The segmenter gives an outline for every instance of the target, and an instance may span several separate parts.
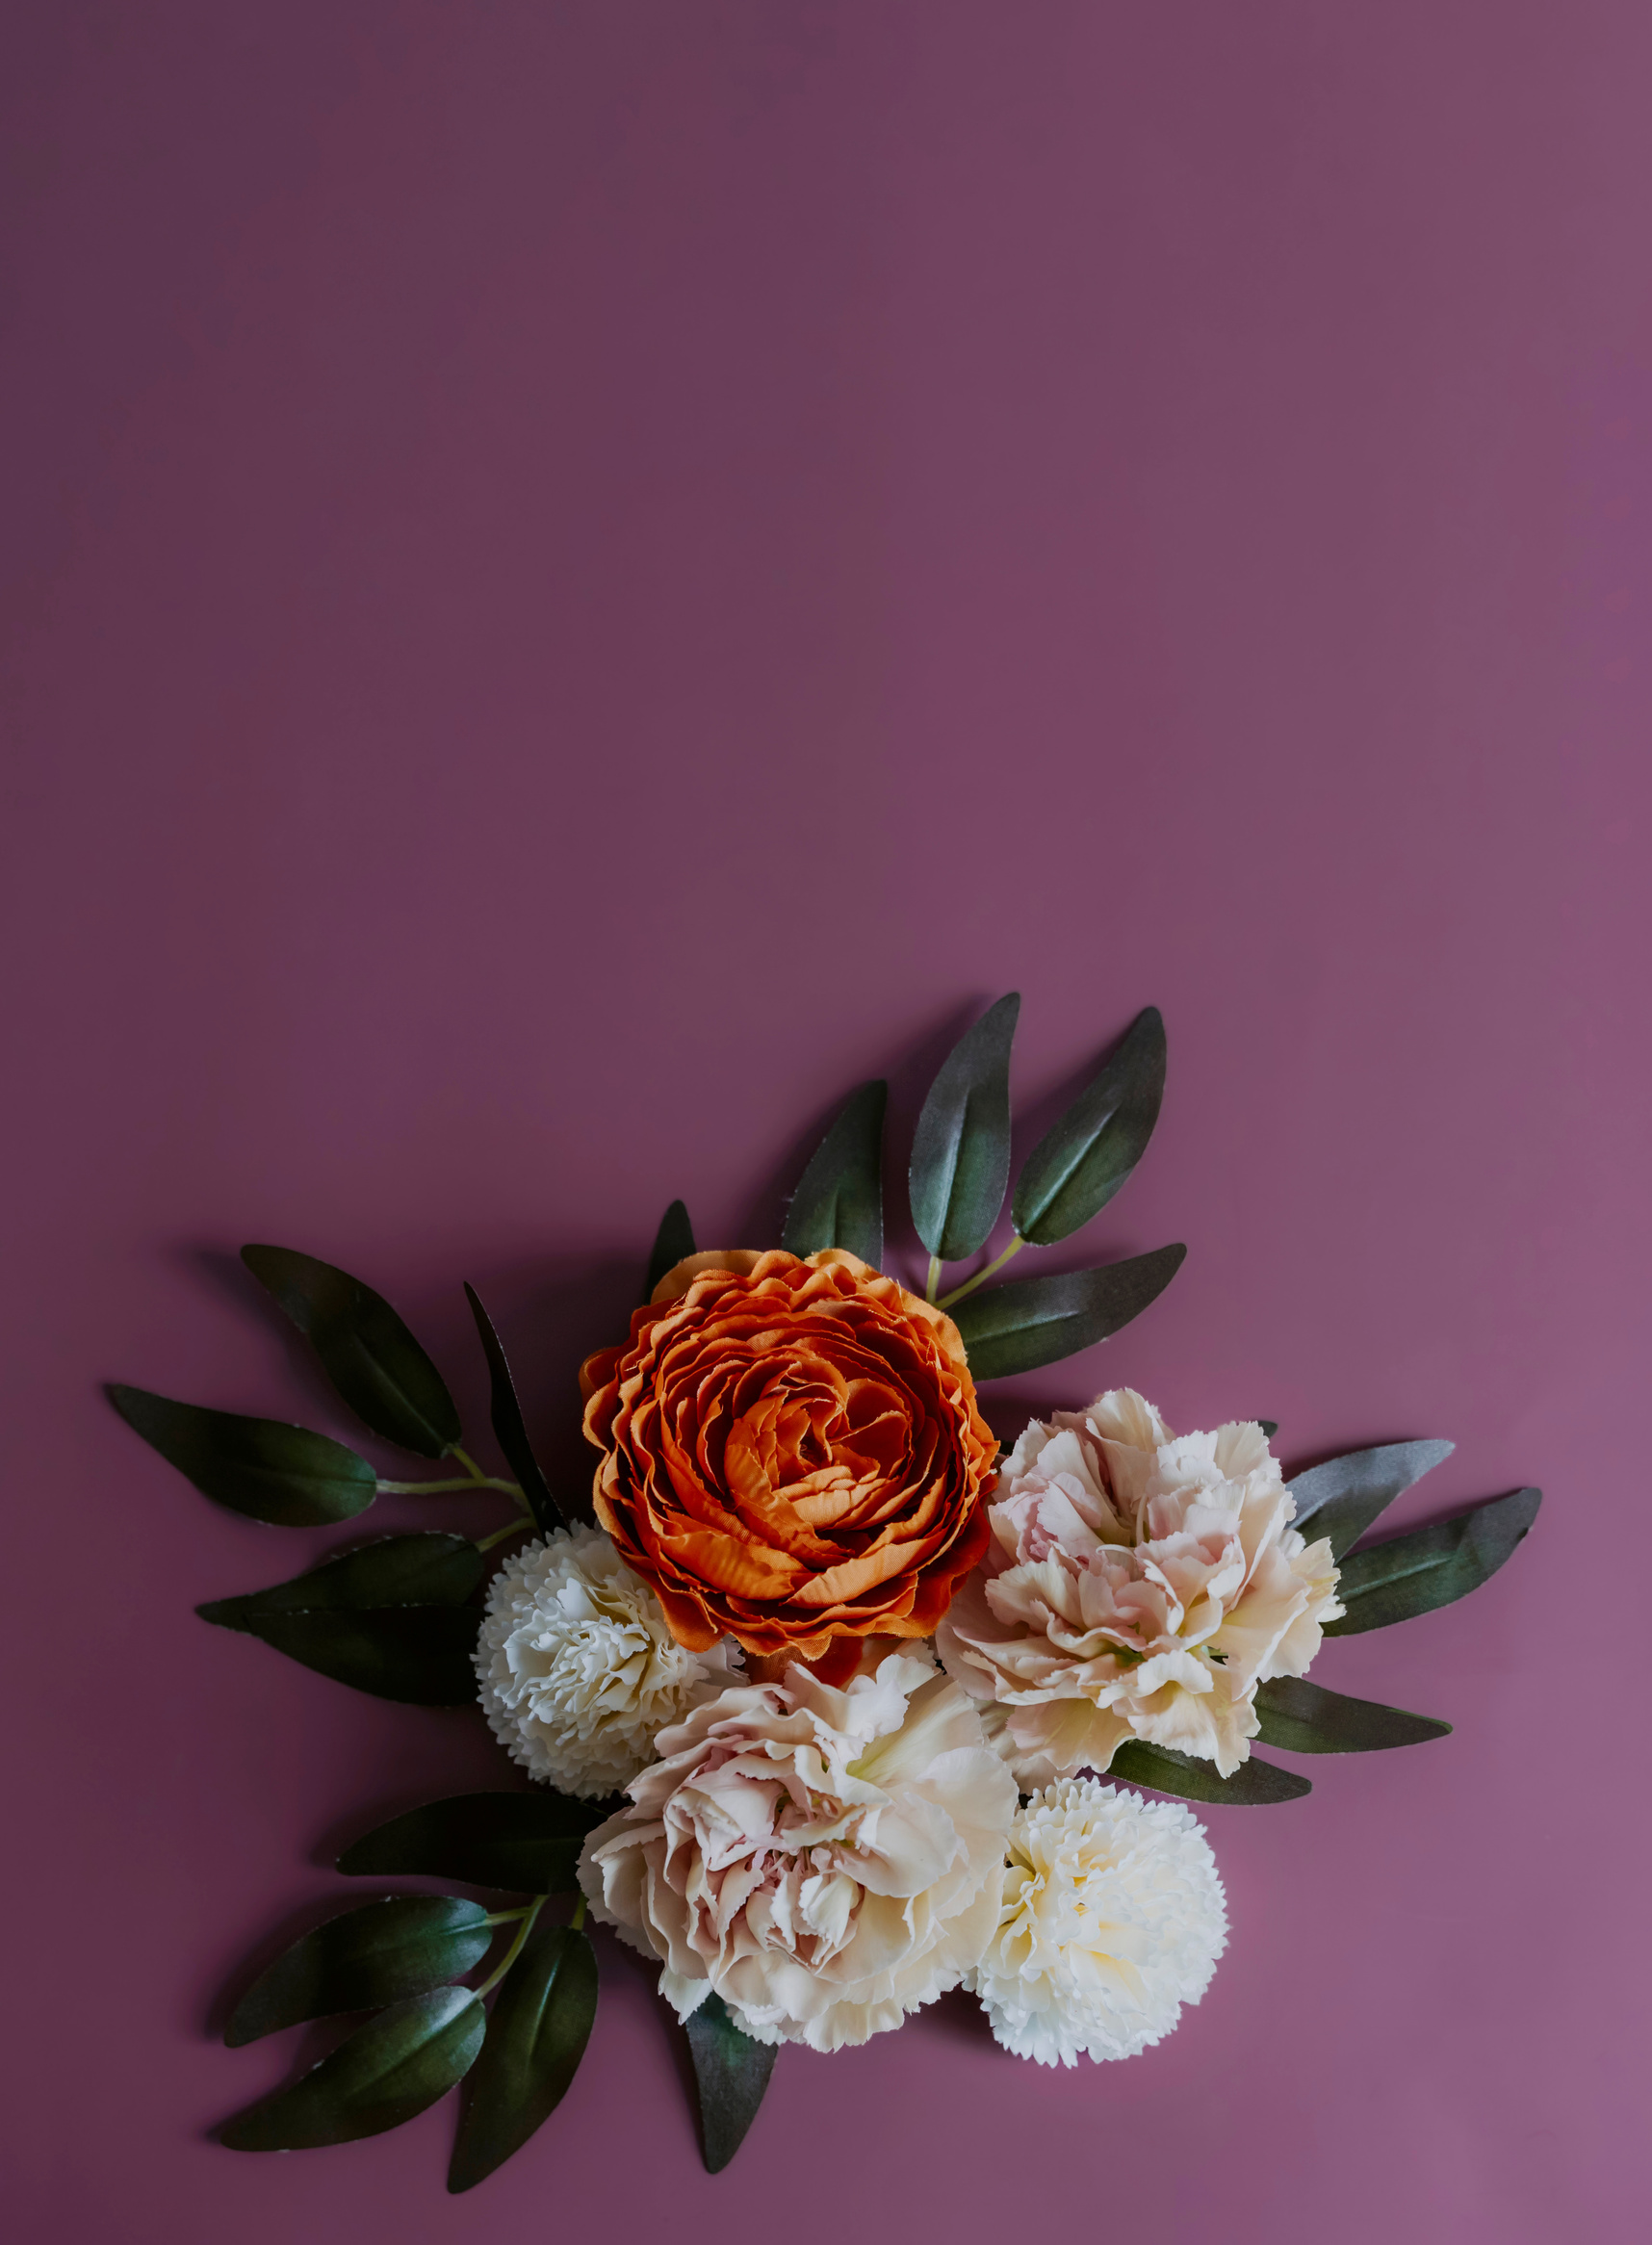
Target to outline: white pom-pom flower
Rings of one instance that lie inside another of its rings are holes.
[[[1226,1943],[1226,1916],[1223,1886],[1202,1829],[1185,1807],[1099,1785],[1093,1779],[1067,1779],[1033,1794],[1012,1826],[999,1924],[969,1982],[987,2010],[995,2038],[1011,2052],[1045,2064],[1071,2067],[1081,2053],[1097,2060],[1128,2057],[1158,2042],[1177,2026],[1182,2005],[1200,2001]]]
[[[578,1525],[525,1547],[501,1568],[490,1587],[476,1655],[481,1705],[496,1738],[532,1776],[579,1797],[598,1797],[623,1788],[655,1759],[655,1734],[740,1678],[728,1643],[695,1655],[675,1641],[654,1591],[623,1561],[607,1534]]]

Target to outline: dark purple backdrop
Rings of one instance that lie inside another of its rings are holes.
[[[1259,2245],[1535,2245],[1643,2234],[1645,1465],[1647,607],[1652,474],[1650,16],[1641,0],[1193,4],[619,0],[445,9],[417,0],[65,2],[10,12],[4,40],[8,982],[8,1734],[7,2158],[28,2245],[283,2245],[524,2237],[1208,2237]],[[1207,1814],[1231,1902],[1233,1944],[1204,2004],[1148,2056],[1057,2076],[1000,2056],[962,2000],[835,2060],[790,2051],[738,2164],[707,2179],[646,1974],[614,1963],[588,2062],[553,2128],[474,2198],[442,2195],[451,2109],[363,2146],[263,2161],[218,2149],[208,2127],[283,2076],[287,2044],[226,2053],[208,2031],[248,1956],[340,1895],[329,1852],[375,1814],[500,1774],[478,1721],[364,1699],[192,1618],[193,1603],[271,1581],[323,1545],[219,1513],[133,1440],[96,1396],[104,1378],[350,1430],[228,1260],[246,1236],[302,1244],[374,1278],[439,1349],[478,1427],[483,1391],[457,1281],[481,1284],[520,1358],[536,1429],[570,1470],[577,1356],[614,1336],[661,1206],[685,1194],[704,1241],[758,1244],[840,1093],[890,1070],[903,1118],[970,1009],[1012,985],[1025,993],[1016,1089],[1032,1124],[1142,1003],[1164,1007],[1173,1049],[1165,1121],[1137,1180],[1066,1260],[1191,1243],[1174,1290],[1118,1341],[999,1398],[1004,1413],[1132,1381],[1182,1426],[1273,1414],[1287,1458],[1424,1432],[1460,1445],[1403,1517],[1536,1479],[1550,1493],[1535,1540],[1468,1606],[1326,1649],[1319,1680],[1450,1717],[1455,1737],[1419,1752],[1321,1763],[1304,1804]]]

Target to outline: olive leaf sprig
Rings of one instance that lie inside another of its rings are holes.
[[[381,1495],[424,1496],[488,1491],[512,1498],[513,1518],[479,1540],[437,1531],[386,1535],[267,1588],[202,1606],[203,1619],[254,1636],[318,1671],[382,1696],[422,1704],[468,1704],[476,1695],[473,1656],[479,1614],[474,1603],[489,1551],[514,1535],[557,1524],[563,1516],[533,1457],[503,1348],[475,1289],[466,1290],[490,1370],[494,1432],[517,1478],[487,1474],[462,1446],[459,1414],[442,1374],[385,1298],[332,1264],[289,1249],[251,1244],[242,1259],[311,1343],[335,1391],[373,1433],[415,1455],[458,1465],[459,1473],[422,1481],[385,1477],[355,1450],[326,1435],[280,1421],[212,1410],[116,1382],[107,1392],[126,1423],[207,1496],[248,1518],[282,1526],[335,1525],[355,1518]]]
[[[928,1255],[925,1299],[953,1315],[976,1381],[1024,1374],[1073,1354],[1121,1329],[1162,1293],[1186,1256],[1181,1243],[1099,1267],[988,1286],[999,1271],[1027,1246],[1055,1246],[1090,1222],[1125,1184],[1143,1155],[1157,1119],[1165,1083],[1166,1037],[1157,1007],[1139,1013],[1100,1070],[1023,1163],[1013,1195],[1014,1232],[1003,1252],[946,1294],[940,1291],[943,1268],[979,1254],[997,1223],[1009,1189],[1011,1153],[1010,1059],[1020,1000],[1013,992],[991,1006],[947,1054],[928,1093],[916,1128],[907,1179],[914,1228]],[[844,1106],[808,1167],[788,1212],[782,1244],[800,1255],[840,1246],[882,1267],[882,1138],[888,1086],[878,1080],[860,1087]]]

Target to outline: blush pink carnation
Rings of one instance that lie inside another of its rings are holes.
[[[990,1551],[939,1627],[936,1644],[947,1671],[982,1705],[990,1732],[1023,1787],[1037,1787],[1083,1768],[1106,1771],[1119,1745],[1132,1737],[1208,1760],[1226,1777],[1245,1761],[1259,1725],[1252,1701],[1260,1681],[1304,1674],[1320,1647],[1323,1623],[1342,1613],[1329,1541],[1308,1544],[1291,1525],[1295,1505],[1258,1425],[1241,1422],[1177,1439],[1145,1399],[1127,1388],[1103,1395],[1085,1410],[1029,1424],[1004,1464],[990,1507]]]
[[[907,2013],[958,1984],[973,1969],[998,1923],[1006,1842],[1019,1803],[1012,1776],[988,1745],[972,1702],[927,1660],[897,1654],[836,1690],[794,1664],[782,1682],[730,1688],[658,1736],[658,1761],[630,1784],[631,1804],[589,1835],[578,1872],[594,1916],[663,1965],[659,1987],[684,2019],[714,1990],[748,2035],[769,2044],[794,2040],[827,2051],[899,2026]]]

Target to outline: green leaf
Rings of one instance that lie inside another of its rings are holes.
[[[1452,1726],[1444,1721],[1329,1691],[1304,1679],[1282,1678],[1259,1684],[1254,1703],[1261,1722],[1260,1737],[1270,1746],[1300,1753],[1344,1753],[1390,1749],[1448,1736]]]
[[[1116,1749],[1106,1775],[1110,1780],[1151,1787],[1159,1792],[1210,1804],[1234,1805],[1270,1805],[1303,1796],[1312,1790],[1308,1780],[1251,1755],[1229,1778],[1220,1778],[1213,1763],[1139,1741],[1129,1741]]]
[[[397,2003],[357,2030],[299,2079],[232,2119],[220,2131],[220,2141],[237,2151],[271,2152],[347,2142],[394,2129],[427,2108],[463,2077],[480,2051],[486,2023],[485,2007],[470,1990],[447,1987]]]
[[[439,1372],[395,1310],[381,1296],[338,1268],[292,1250],[255,1243],[241,1250],[244,1262],[315,1347],[326,1374],[343,1400],[370,1429],[387,1440],[424,1457],[438,1458],[459,1440],[459,1416]]]
[[[196,1607],[197,1613],[214,1624],[243,1630],[251,1629],[253,1616],[308,1612],[363,1611],[397,1607],[464,1605],[480,1583],[486,1565],[476,1544],[466,1537],[441,1533],[418,1533],[388,1536],[330,1559],[312,1570],[259,1591]]]
[[[317,1672],[364,1691],[401,1703],[436,1706],[469,1706],[477,1697],[474,1653],[480,1618],[479,1608],[432,1606],[359,1611],[243,1611],[232,1620],[209,1612],[204,1617],[238,1627]]]
[[[1527,1487],[1480,1505],[1448,1520],[1365,1548],[1343,1561],[1337,1593],[1348,1610],[1343,1617],[1325,1624],[1325,1636],[1344,1636],[1388,1625],[1450,1604],[1477,1587],[1505,1563],[1534,1523],[1542,1497],[1538,1488]]]
[[[1297,1507],[1293,1525],[1307,1534],[1310,1541],[1329,1538],[1333,1557],[1340,1561],[1394,1499],[1452,1454],[1455,1446],[1451,1441],[1433,1439],[1383,1445],[1336,1457],[1295,1477],[1288,1485]]]
[[[278,2029],[340,2012],[375,2008],[459,1979],[480,1962],[496,1937],[480,1905],[454,1896],[386,1897],[339,1915],[300,1938],[259,1977],[238,2002],[223,2038],[230,2047],[239,2047]]]
[[[888,1082],[877,1080],[861,1085],[850,1097],[808,1164],[789,1206],[781,1243],[790,1252],[803,1257],[831,1248],[848,1251],[875,1268],[881,1268],[883,1241],[882,1151]]]
[[[622,1805],[613,1799],[579,1801],[543,1787],[530,1792],[471,1793],[425,1804],[387,1822],[357,1841],[338,1859],[338,1870],[349,1875],[427,1875],[527,1894],[576,1892],[574,1870],[586,1834]]]
[[[491,1376],[491,1421],[500,1448],[517,1480],[539,1529],[548,1535],[567,1518],[552,1492],[530,1446],[508,1363],[495,1329],[475,1289],[467,1281],[465,1288]]]
[[[1158,1117],[1165,1083],[1166,1043],[1162,1015],[1150,1006],[1138,1015],[1102,1070],[1029,1155],[1017,1181],[1013,1206],[1016,1231],[1023,1238],[1038,1245],[1055,1244],[1087,1224],[1123,1188],[1145,1150]]]
[[[697,2082],[703,2159],[707,2172],[718,2173],[729,2164],[745,2137],[764,2095],[779,2052],[778,2047],[761,2045],[744,2033],[736,2025],[721,1999],[713,1994],[705,1999],[685,2024]]]
[[[1259,1419],[1254,1422],[1267,1439],[1271,1442],[1278,1432],[1278,1422],[1267,1419]]]
[[[1000,1211],[1008,1182],[1011,1132],[1009,1071],[1011,1048],[1020,999],[1014,992],[997,1001],[965,1035],[942,1066],[919,1114],[910,1168],[910,1200],[915,1226],[928,1251],[942,1261],[957,1261],[975,1253],[990,1234]]]
[[[484,2180],[528,2141],[560,2102],[575,2077],[592,2029],[598,2002],[598,1962],[584,1931],[540,1921],[501,1987],[493,2007],[482,2051],[469,2080],[448,2180],[449,2191],[459,2194]]]
[[[374,1501],[377,1481],[373,1466],[352,1450],[327,1437],[291,1424],[201,1408],[125,1384],[112,1383],[105,1392],[127,1424],[207,1496],[246,1516],[272,1524],[301,1526],[336,1524],[358,1513]]]
[[[661,1279],[675,1265],[697,1252],[694,1235],[685,1205],[682,1200],[676,1200],[668,1207],[661,1221],[650,1257],[645,1283],[645,1301],[649,1300]]]
[[[1149,1305],[1168,1285],[1185,1258],[1186,1248],[1179,1244],[1091,1270],[1005,1283],[971,1294],[949,1311],[964,1341],[971,1373],[976,1381],[1006,1377],[1038,1368],[1086,1348],[1122,1329]]]

